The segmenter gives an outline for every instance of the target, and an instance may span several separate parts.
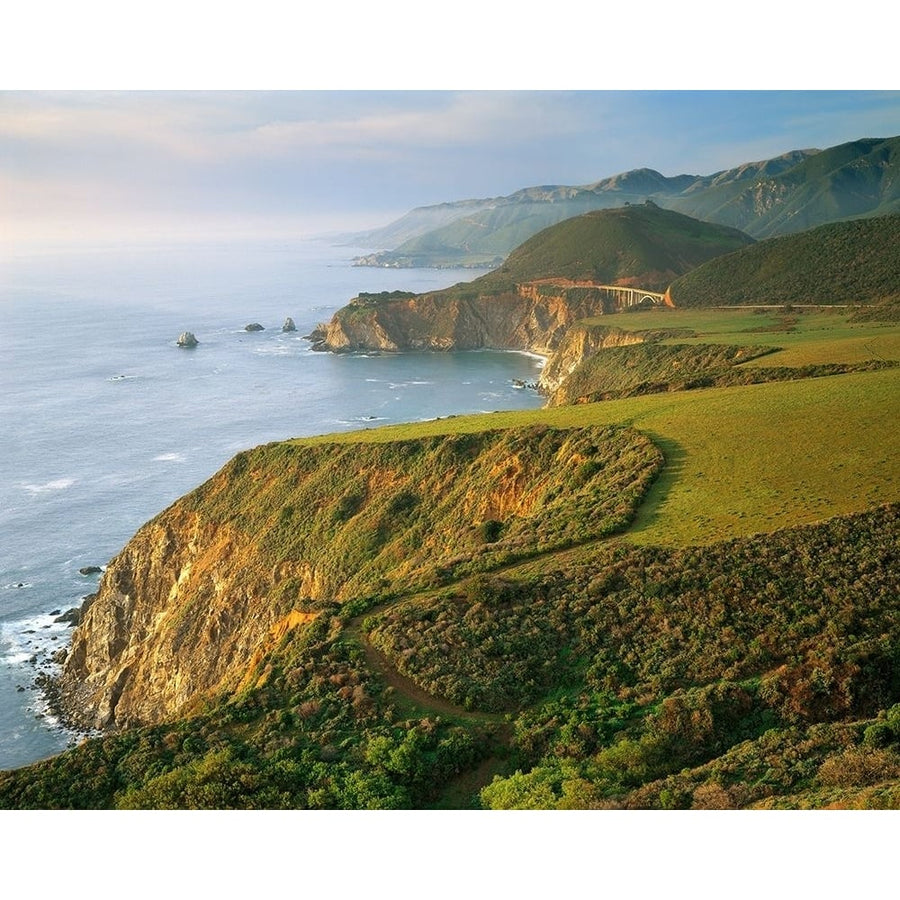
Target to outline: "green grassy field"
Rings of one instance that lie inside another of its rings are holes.
[[[900,360],[900,325],[870,322],[860,323],[851,322],[849,310],[825,309],[784,311],[776,309],[757,310],[736,308],[711,310],[669,309],[617,315],[588,320],[593,324],[610,326],[633,332],[661,329],[685,329],[685,336],[669,338],[664,344],[700,344],[711,343],[781,347],[781,351],[744,364],[748,366],[797,366],[833,363],[855,363],[873,359]]]
[[[629,424],[648,434],[666,454],[667,464],[629,532],[630,539],[640,543],[683,547],[813,522],[900,499],[900,455],[897,444],[897,424],[900,419],[900,371],[892,370],[738,387],[672,393],[536,411],[445,418],[429,422],[305,439],[299,443],[385,441],[434,434],[460,433],[540,423],[563,427],[593,424]]]

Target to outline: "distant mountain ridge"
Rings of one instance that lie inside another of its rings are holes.
[[[757,239],[793,233],[835,221],[900,212],[900,137],[861,139],[824,150],[803,149],[707,175],[680,175],[669,177],[649,168],[634,169],[582,186],[546,185],[525,188],[504,197],[466,200],[418,208],[388,226],[353,236],[356,245],[389,248],[357,260],[360,265],[404,267],[425,266],[498,266],[513,249],[538,232],[561,221],[593,210],[619,207],[651,200],[661,206],[705,221],[737,228]]]

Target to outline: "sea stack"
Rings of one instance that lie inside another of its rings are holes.
[[[199,342],[193,333],[189,331],[184,331],[179,337],[176,344],[180,347],[191,348],[197,347]]]
[[[244,330],[247,332],[257,332],[265,330],[263,325],[259,323],[251,323],[246,325]]]
[[[296,326],[292,318],[289,315],[285,320],[282,328],[282,332],[288,333],[297,331]]]

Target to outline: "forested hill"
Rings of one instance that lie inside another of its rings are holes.
[[[723,184],[713,180],[710,186],[674,197],[666,205],[691,215],[737,227],[760,239],[798,232],[824,224],[864,216],[876,216],[900,212],[900,136],[887,139],[863,139],[836,146],[810,156],[778,174],[769,173],[749,180],[737,180]]]
[[[763,241],[734,253],[714,259],[676,279],[670,287],[670,298],[679,307],[799,304],[872,304],[900,296],[900,214],[825,225],[799,234]]]
[[[517,284],[548,278],[563,278],[613,285],[639,284],[643,289],[664,291],[672,279],[711,259],[753,244],[753,239],[736,229],[712,224],[662,208],[650,202],[621,208],[595,211],[565,221],[544,230],[515,249],[502,268],[475,280],[471,286],[489,293],[499,288],[507,289]]]

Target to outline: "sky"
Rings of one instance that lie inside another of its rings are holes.
[[[690,12],[701,0],[678,4],[682,32],[675,31],[672,8],[626,21],[634,13],[608,6],[594,23],[583,5],[557,0],[552,21],[458,0],[453,16],[406,1],[306,9],[294,20],[274,0],[256,0],[252,15],[203,14],[202,6],[159,0],[151,7],[94,0],[58,5],[44,1],[11,11],[0,61],[0,246],[33,241],[121,240],[256,234],[296,236],[371,228],[386,224],[414,207],[461,199],[499,196],[538,184],[585,184],[635,168],[650,167],[666,175],[710,173],[800,148],[824,148],[861,137],[900,135],[900,90],[855,89],[826,47],[827,40],[846,41],[854,26],[845,20],[806,51],[785,51],[784,37],[796,23],[811,38],[809,18],[768,0],[760,0],[742,31],[757,36],[769,5],[778,22],[750,58],[734,40],[699,31]],[[764,50],[780,88],[748,89],[734,73],[746,71]],[[887,29],[866,36],[871,58],[888,38]],[[579,29],[559,26],[577,14]]]
[[[537,184],[585,184],[644,165],[666,174],[707,174],[795,149],[828,147],[861,137],[889,137],[900,133],[900,92],[536,91],[0,91],[0,219],[6,240],[218,232],[269,231],[296,235],[365,228],[388,223],[413,207],[466,198],[499,196]]]

